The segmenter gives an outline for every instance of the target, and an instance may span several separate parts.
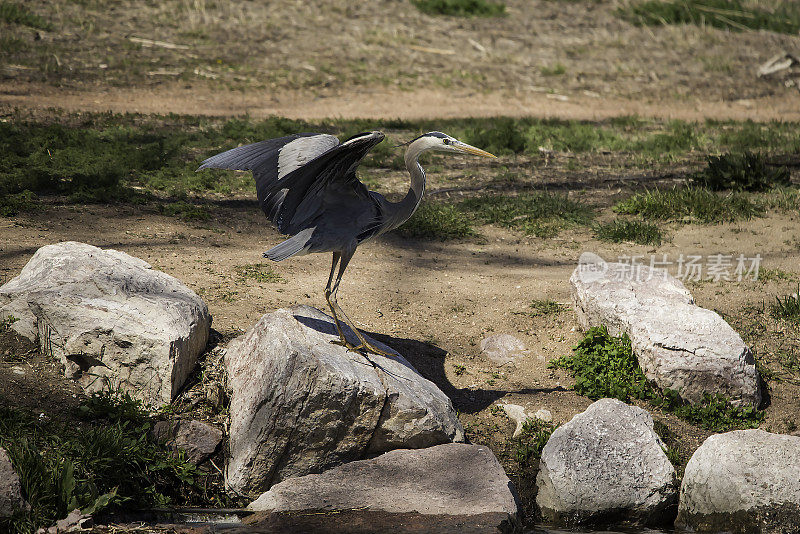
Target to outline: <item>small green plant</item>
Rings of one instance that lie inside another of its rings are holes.
[[[49,31],[53,29],[52,24],[43,18],[31,12],[26,6],[11,2],[4,1],[0,3],[0,21],[6,22],[12,24],[18,24],[35,28]]]
[[[592,399],[612,397],[626,402],[633,398],[648,401],[653,405],[704,428],[718,432],[740,428],[757,428],[764,415],[750,406],[738,407],[731,404],[722,396],[705,395],[702,402],[695,404],[685,403],[676,391],[666,389],[662,391],[655,388],[650,384],[639,366],[632,349],[630,340],[626,334],[616,337],[610,335],[605,326],[590,328],[579,344],[573,349],[573,353],[551,361],[549,367],[568,369],[575,378],[575,391]]]
[[[433,239],[440,240],[460,239],[476,235],[467,216],[451,204],[428,202],[421,205],[410,219],[397,230],[400,235],[407,238]]]
[[[632,350],[630,340],[626,333],[619,337],[611,336],[604,326],[590,328],[585,336],[573,350],[572,355],[566,355],[550,362],[549,367],[568,369],[575,378],[574,388],[577,393],[595,399],[610,397],[629,402],[630,398],[645,398],[649,389],[646,377],[639,367],[638,362]]]
[[[466,368],[464,365],[460,364],[454,364],[453,367],[453,371],[456,376],[460,376],[466,372]]]
[[[520,230],[538,237],[551,237],[557,234],[560,229],[577,224],[587,224],[594,216],[594,210],[591,206],[571,199],[566,195],[544,192],[539,193],[523,193],[515,196],[497,195],[483,196],[464,200],[459,204],[459,208],[470,214],[479,222],[486,224],[494,224]]]
[[[522,468],[530,467],[533,462],[537,462],[541,457],[542,451],[550,437],[557,427],[555,424],[542,421],[535,418],[529,418],[524,422],[520,433],[516,438],[512,438],[512,442],[514,458]]]
[[[644,222],[618,219],[608,223],[598,224],[595,228],[595,234],[601,240],[620,243],[623,242],[631,242],[644,245],[660,245],[663,238],[661,231],[657,225]]]
[[[729,153],[719,156],[707,156],[707,167],[692,178],[692,183],[716,191],[727,190],[757,192],[767,191],[775,187],[783,187],[791,184],[789,170],[785,166],[777,167],[768,167],[764,155],[753,153],[748,151],[741,154],[733,154]]]
[[[422,12],[427,14],[469,17],[477,16],[486,17],[495,17],[505,15],[505,5],[500,3],[483,0],[412,0],[412,3]]]
[[[4,318],[0,322],[0,332],[7,330],[16,322],[20,319],[10,314]]]
[[[776,297],[776,302],[771,305],[771,313],[773,317],[794,322],[800,325],[800,286],[798,286],[798,292],[793,295],[789,295],[784,297]]]
[[[646,0],[631,3],[618,9],[617,13],[623,18],[637,25],[687,24],[708,25],[732,31],[767,30],[781,33],[796,34],[800,31],[800,9],[794,1],[780,1],[768,9],[757,7],[746,0]]]
[[[557,63],[552,66],[544,66],[540,68],[540,71],[543,76],[558,76],[562,75],[566,73],[566,68],[562,63]]]
[[[636,194],[629,198],[618,203],[614,208],[617,213],[639,215],[647,219],[672,220],[710,224],[730,222],[762,216],[765,210],[763,206],[751,200],[746,195],[739,193],[719,194],[701,187],[677,187],[667,190],[656,190]]]
[[[550,300],[540,300],[539,299],[531,301],[530,308],[534,311],[529,314],[535,316],[543,316],[554,315],[563,312],[567,308],[563,304]]]
[[[188,203],[184,201],[178,201],[167,204],[163,204],[159,206],[159,211],[164,215],[176,217],[186,221],[206,221],[210,219],[211,215],[207,208],[203,206]]]
[[[260,263],[258,264],[250,264],[237,266],[235,269],[236,271],[242,279],[251,279],[261,283],[287,283],[286,279],[276,272],[273,267],[267,264]]]

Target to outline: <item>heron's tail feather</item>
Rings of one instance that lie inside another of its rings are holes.
[[[310,228],[300,232],[294,236],[286,240],[263,253],[263,257],[276,261],[280,261],[305,251],[314,228]]]

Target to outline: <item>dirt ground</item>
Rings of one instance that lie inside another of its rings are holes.
[[[613,16],[620,2],[507,1],[509,16],[501,19],[430,18],[403,2],[366,2],[346,7],[336,2],[285,2],[281,10],[271,10],[271,3],[180,0],[152,3],[120,2],[111,7],[91,0],[84,2],[25,2],[33,10],[51,17],[57,30],[49,31],[0,24],[0,29],[30,46],[0,55],[0,115],[15,108],[101,111],[298,117],[434,118],[500,115],[595,119],[627,115],[680,119],[800,120],[800,92],[781,79],[757,78],[756,68],[780,50],[799,50],[800,38],[763,32],[731,33],[707,27],[636,27]],[[555,422],[566,422],[591,402],[571,391],[568,374],[546,368],[548,360],[569,353],[581,336],[570,304],[569,278],[582,251],[594,251],[608,260],[635,255],[676,260],[681,255],[762,255],[761,269],[786,271],[790,278],[687,283],[699,305],[722,313],[775,373],[783,373],[774,355],[783,347],[800,348],[800,333],[771,318],[766,310],[776,297],[796,291],[800,275],[800,214],[773,213],[747,222],[716,225],[669,225],[669,239],[659,247],[599,242],[588,228],[562,231],[557,238],[535,238],[492,226],[480,228],[480,237],[448,243],[411,240],[392,234],[360,247],[342,282],[338,300],[357,325],[398,350],[451,397],[472,439],[491,444],[508,438],[514,425],[490,408],[498,401],[551,410]],[[262,262],[261,253],[281,240],[251,198],[214,199],[212,221],[191,223],[160,215],[155,208],[123,205],[64,205],[55,201],[41,211],[0,219],[0,284],[13,278],[41,245],[70,240],[123,250],[182,280],[207,300],[215,329],[227,340],[243,332],[265,312],[299,303],[327,310],[323,292],[331,258],[314,254],[273,265],[284,283],[259,283],[238,275],[237,267]],[[57,365],[37,355],[35,349],[7,336],[0,338],[0,395],[4,401],[56,414],[75,401],[77,391],[62,378]],[[597,163],[579,174],[538,161],[502,160],[496,165],[514,165],[542,184],[552,184],[599,205],[608,219],[613,200],[646,184],[670,183],[671,173],[607,172]],[[773,379],[763,429],[790,433],[800,425],[800,383]],[[497,366],[480,354],[480,340],[503,332],[519,337],[531,354],[513,365]],[[709,433],[657,413],[682,438],[681,453],[687,458]],[[384,192],[398,193],[408,186],[402,173],[376,174]],[[561,312],[537,316],[529,306],[533,300],[552,300],[566,305]],[[456,165],[455,175],[431,190],[468,186]],[[562,75],[547,74],[560,63]]]

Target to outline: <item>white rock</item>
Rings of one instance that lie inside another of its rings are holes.
[[[695,403],[702,401],[705,394],[722,394],[734,404],[758,406],[761,401],[760,380],[752,353],[735,331],[715,312],[696,306],[691,295],[681,282],[662,270],[642,266],[633,271],[629,265],[618,263],[607,263],[594,254],[584,253],[570,279],[573,292],[573,301],[580,325],[585,329],[604,324],[612,335],[629,334],[633,350],[645,375],[659,387],[675,390],[686,400]]]
[[[532,418],[528,415],[527,415],[523,406],[512,404],[499,404],[509,418],[517,424],[512,437],[518,437],[521,432],[526,421]]]
[[[589,406],[585,411],[554,431],[543,450],[536,482],[538,489],[536,501],[545,520],[556,525],[570,527],[583,524],[623,523],[633,525],[656,525],[668,519],[670,510],[674,511],[677,494],[675,470],[664,453],[665,445],[654,432],[652,418],[646,411],[614,399],[601,399]]]
[[[331,317],[306,305],[265,314],[247,333],[232,341],[226,351],[225,360],[230,398],[229,460],[226,471],[226,483],[230,489],[243,493],[259,492],[286,478],[320,472],[333,466],[397,448],[421,448],[452,441],[464,441],[464,433],[450,401],[437,386],[423,377],[399,354],[392,358],[369,355],[369,359],[381,369],[376,370],[363,355],[329,342],[337,337]],[[375,341],[375,347],[394,352],[388,347]]]
[[[515,361],[527,355],[528,352],[523,342],[514,336],[507,334],[496,334],[487,337],[482,340],[480,344],[482,353],[490,360],[499,365],[504,365]]]
[[[542,408],[534,413],[534,417],[539,420],[545,422],[552,422],[553,418],[552,413],[546,409]]]
[[[510,482],[503,469],[491,451],[485,446],[462,444],[445,444],[423,449],[391,451],[373,459],[352,462],[325,472],[286,480],[274,486],[249,505],[249,509],[259,511],[300,511],[304,510],[327,511],[359,509],[397,513],[415,512],[426,515],[476,516],[480,514],[497,513],[506,524],[517,525],[519,520],[518,504]]]
[[[729,532],[737,534],[764,533],[796,534],[800,522],[800,437],[770,433],[760,430],[741,430],[711,436],[697,449],[687,464],[682,483],[677,525],[699,532]]]
[[[19,319],[10,326],[19,334],[33,341],[38,339],[42,350],[59,358],[65,366],[67,376],[76,379],[87,392],[103,390],[108,385],[118,386],[150,404],[156,405],[170,402],[196,364],[197,356],[205,349],[211,320],[206,305],[196,294],[175,278],[153,269],[144,261],[113,249],[103,250],[83,243],[66,242],[41,247],[16,277],[0,288],[0,318],[12,315]]]
[[[23,498],[21,492],[21,485],[19,477],[15,471],[4,448],[0,447],[0,518],[10,516],[17,510],[25,510],[29,509],[29,505]]]

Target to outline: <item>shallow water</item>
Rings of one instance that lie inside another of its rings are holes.
[[[674,534],[675,531],[671,530],[658,530],[645,528],[635,529],[607,530],[583,530],[579,529],[573,530],[550,529],[545,527],[533,527],[535,528],[525,530],[522,534]]]

